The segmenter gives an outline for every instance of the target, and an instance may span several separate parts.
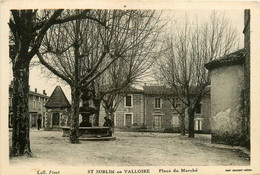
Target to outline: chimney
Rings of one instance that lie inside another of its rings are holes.
[[[35,88],[35,92],[37,93],[37,88]]]
[[[44,90],[43,89],[43,94],[46,95],[47,95],[46,91]]]

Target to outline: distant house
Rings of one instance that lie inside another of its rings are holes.
[[[164,131],[168,129],[175,131],[180,131],[180,126],[179,115],[174,109],[169,101],[163,98],[162,99],[162,94],[172,96],[174,99],[174,95],[171,90],[162,86],[144,86],[143,90],[131,88],[123,98],[118,106],[116,113],[115,111],[114,119],[115,127],[122,128],[139,128],[144,127],[149,130],[156,131]],[[202,99],[201,103],[198,107],[195,114],[195,131],[201,132],[210,133],[209,115],[210,117],[210,98],[209,94]],[[100,125],[102,124],[105,113],[104,109],[101,108],[100,115]],[[188,126],[187,121],[186,122],[186,126]]]
[[[37,127],[37,119],[40,118],[42,122],[41,123],[41,128],[43,128],[45,127],[45,123],[46,109],[44,106],[46,102],[47,102],[49,98],[46,93],[44,89],[42,94],[41,94],[38,92],[36,87],[35,91],[29,91],[28,106],[29,110],[30,122],[30,127]],[[13,100],[13,82],[11,82],[11,83],[9,86],[9,127],[12,127],[13,113],[13,108],[12,104]]]
[[[59,86],[57,86],[54,90],[45,106],[47,110],[47,114],[45,122],[46,127],[44,128],[47,130],[58,129],[62,127],[63,126],[69,126],[69,119],[71,106],[64,93],[61,87]]]

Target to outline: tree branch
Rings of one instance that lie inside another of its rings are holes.
[[[57,76],[64,80],[70,85],[74,84],[73,83],[69,78],[65,76],[61,73],[59,72],[49,64],[48,64],[39,52],[38,50],[36,53],[41,63],[49,70]]]

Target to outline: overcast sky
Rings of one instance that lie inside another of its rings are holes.
[[[66,95],[69,100],[71,99],[70,90],[69,86],[64,83],[60,80],[56,78],[48,78],[44,75],[39,67],[35,67],[31,69],[30,74],[30,87],[33,92],[36,87],[38,91],[38,92],[42,93],[43,90],[46,90],[47,94],[50,96],[52,92],[57,85],[60,85],[64,91]],[[200,19],[206,18],[210,15],[212,11],[210,10],[193,10],[169,11],[167,10],[162,17],[175,19],[179,20],[184,19],[185,14],[189,16],[189,20],[195,17],[196,15]],[[239,34],[240,40],[240,48],[243,47],[243,32],[242,34],[244,23],[244,11],[242,10],[230,10],[226,11],[222,10],[220,12],[225,14],[226,18],[232,22],[235,27],[237,27],[237,29],[240,35]],[[12,78],[11,65],[10,68],[10,72],[9,76],[11,80]],[[37,56],[36,58],[33,59],[37,59]]]

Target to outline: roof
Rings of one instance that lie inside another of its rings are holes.
[[[31,92],[30,90],[29,95],[33,95],[45,98],[49,98],[49,96],[42,94],[32,91]]]
[[[50,97],[48,101],[45,106],[47,108],[70,108],[71,106],[64,93],[61,87],[60,86],[56,86],[56,87]]]
[[[176,89],[167,87],[165,86],[143,86],[144,90],[144,94],[149,95],[155,95],[159,96],[158,95],[164,96],[167,95],[165,96],[173,95],[177,95],[177,93]],[[196,93],[196,87],[194,86],[195,87],[190,87],[191,93]],[[204,89],[206,93],[210,91],[210,86],[208,86]],[[179,92],[181,92],[184,90],[180,87],[178,87]]]
[[[160,95],[165,94],[163,95],[168,95],[172,94],[173,91],[171,89],[164,86],[143,86],[144,92],[145,94],[150,95]]]
[[[233,65],[243,64],[245,60],[245,53],[244,49],[240,49],[242,50],[239,50],[230,54],[224,56],[218,59],[212,61],[206,64],[205,63],[205,67],[209,70],[211,70],[219,67]]]
[[[143,90],[132,87],[130,87],[125,91],[128,93],[143,93]]]
[[[143,93],[143,90],[135,88],[131,86],[129,87],[128,87],[120,91],[120,93],[126,93],[124,92],[129,93]],[[100,88],[101,91],[105,92],[111,90],[110,88],[112,88],[108,85],[102,85]]]
[[[29,91],[29,95],[33,95],[39,97],[45,98],[49,98],[50,97],[44,94],[41,94],[33,91]],[[13,89],[13,85],[11,85],[13,84],[9,85],[9,91],[11,91],[12,93]]]

